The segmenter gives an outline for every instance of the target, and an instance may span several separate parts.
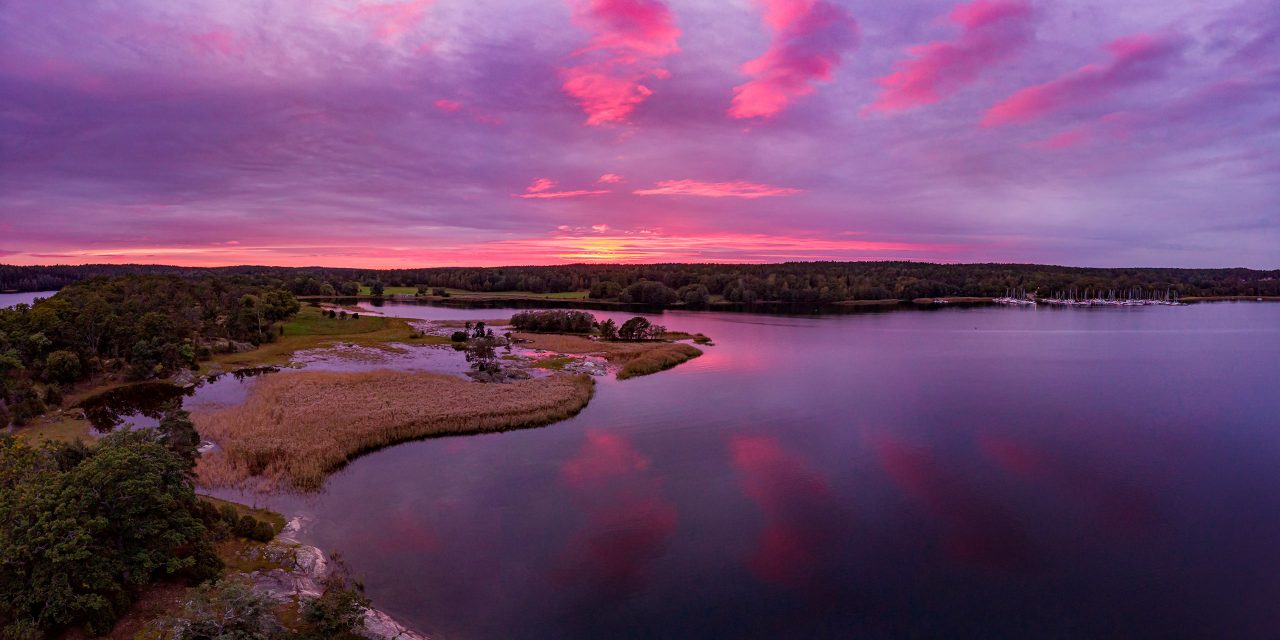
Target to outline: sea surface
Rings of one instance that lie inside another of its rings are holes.
[[[980,307],[815,316],[672,312],[650,317],[672,329],[706,333],[716,341],[702,357],[660,374],[625,381],[601,378],[590,406],[571,420],[539,429],[413,442],[363,456],[332,477],[319,495],[242,498],[307,518],[306,542],[340,553],[378,606],[436,638],[1258,638],[1280,631],[1280,304],[1218,303],[1178,307],[1078,309]],[[399,317],[488,319],[508,316],[512,311],[388,303],[379,310]]]

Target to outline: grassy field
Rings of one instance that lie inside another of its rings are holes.
[[[546,425],[569,417],[581,410],[593,395],[594,381],[588,376],[555,376],[506,384],[481,384],[453,376],[415,372],[379,371],[355,373],[309,372],[261,377],[247,400],[240,406],[192,414],[200,433],[218,443],[221,450],[201,457],[196,471],[204,486],[242,486],[250,480],[260,482],[258,489],[289,488],[305,491],[319,489],[327,475],[361,454],[398,443],[425,437],[498,431]]]
[[[413,295],[417,294],[417,286],[384,286],[384,295]],[[362,285],[360,289],[360,295],[367,296],[372,296],[372,291],[370,287]]]
[[[284,325],[284,335],[279,337],[275,342],[264,344],[249,352],[215,355],[211,361],[229,369],[245,367],[287,364],[292,354],[299,350],[317,348],[341,342],[365,346],[381,346],[388,342],[402,342],[414,344],[444,344],[449,342],[447,337],[434,336],[414,337],[416,333],[406,319],[364,315],[357,319],[330,319],[315,307],[305,307],[289,322]]]
[[[71,442],[77,440],[92,440],[89,421],[64,413],[41,416],[28,425],[14,428],[14,434],[18,437],[26,438],[31,442],[41,442],[48,440],[63,442]]]

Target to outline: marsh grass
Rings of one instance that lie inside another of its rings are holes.
[[[284,334],[274,342],[263,344],[249,352],[216,355],[211,361],[229,369],[287,364],[295,351],[318,348],[342,342],[360,346],[386,348],[387,343],[396,342],[415,344],[443,344],[449,342],[446,337],[428,335],[422,336],[406,319],[389,317],[361,315],[358,319],[330,319],[317,308],[305,306],[292,320],[284,325]]]
[[[522,341],[522,345],[536,349],[564,354],[591,355],[601,355],[613,364],[622,365],[616,377],[623,379],[646,375],[668,369],[701,355],[702,351],[691,345],[658,341],[646,342],[620,342],[593,340],[582,336],[561,334],[517,333],[513,336]]]
[[[682,363],[702,355],[702,351],[687,344],[676,344],[666,343],[639,353],[625,362],[616,375],[619,380],[656,373],[674,367]]]
[[[202,484],[209,486],[243,486],[252,479],[262,489],[282,488],[309,491],[318,489],[326,476],[361,454],[402,442],[427,437],[501,431],[546,425],[575,415],[590,401],[595,385],[591,377],[558,375],[508,384],[481,384],[446,375],[414,372],[376,371],[355,373],[309,372],[267,376],[257,381],[246,402],[236,407],[192,414],[200,434],[219,444],[219,449],[202,457],[196,469]]]

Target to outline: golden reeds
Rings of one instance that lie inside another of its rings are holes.
[[[659,372],[702,355],[702,351],[690,345],[666,342],[623,342],[594,340],[578,335],[517,333],[513,335],[526,346],[536,349],[566,354],[590,354],[603,356],[612,363],[622,365],[616,377],[623,379]]]
[[[256,381],[248,399],[237,407],[192,414],[200,434],[218,444],[218,449],[202,456],[196,469],[201,483],[208,486],[241,486],[253,478],[261,488],[318,489],[327,475],[363,453],[409,440],[435,436],[477,433],[540,426],[571,417],[589,402],[595,385],[591,377],[559,375],[509,384],[482,384],[446,375],[414,372],[376,371],[355,373],[309,372],[268,375]]]
[[[650,374],[665,370],[702,355],[702,351],[689,345],[668,343],[646,350],[627,360],[617,374],[617,379],[623,379]]]

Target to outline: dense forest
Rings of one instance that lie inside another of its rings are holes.
[[[260,279],[238,276],[221,278],[205,275],[197,278],[145,275],[87,279],[68,286],[54,296],[35,305],[22,305],[0,310],[0,428],[12,422],[22,424],[61,401],[61,388],[104,373],[134,380],[165,376],[182,369],[196,367],[198,361],[214,352],[275,340],[274,324],[296,313],[300,304],[290,292],[261,284]]]
[[[1181,296],[1280,295],[1280,270],[1263,271],[1247,269],[1091,268],[1020,264],[937,264],[917,262],[807,262],[775,264],[731,264],[573,265],[531,267],[439,268],[404,270],[375,270],[313,267],[292,268],[243,266],[206,269],[149,265],[99,265],[32,267],[0,266],[0,290],[51,290],[88,277],[131,273],[164,274],[187,278],[232,277],[286,290],[295,295],[356,295],[361,285],[449,287],[479,292],[520,291],[543,293],[589,290],[593,298],[635,303],[704,305],[710,302],[826,304],[849,300],[876,300],[955,296],[998,296],[1013,288],[1044,293],[1074,289],[1128,290],[1134,288],[1159,291],[1169,289]]]

